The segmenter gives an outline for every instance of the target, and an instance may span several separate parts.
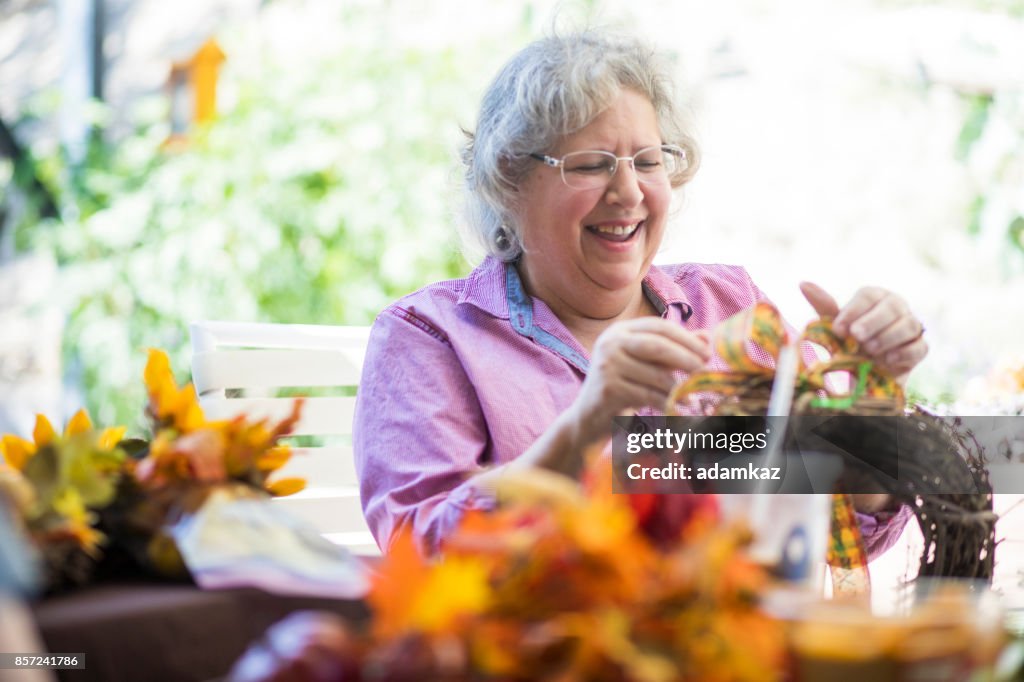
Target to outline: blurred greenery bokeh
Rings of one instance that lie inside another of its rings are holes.
[[[188,322],[197,319],[367,325],[387,302],[432,281],[462,275],[470,269],[457,244],[460,126],[473,127],[476,104],[494,69],[530,38],[550,31],[551,6],[561,3],[522,3],[520,19],[480,32],[449,26],[449,35],[438,39],[403,13],[407,5],[386,3],[387,12],[367,1],[333,8],[328,31],[302,31],[282,41],[283,27],[267,19],[223,30],[217,37],[228,57],[220,76],[220,118],[190,135],[187,146],[169,146],[168,103],[162,95],[138,103],[133,112],[112,112],[97,104],[92,113],[100,129],[83,162],[70,164],[61,149],[46,143],[35,145],[30,156],[61,209],[60,219],[41,219],[31,208],[23,212],[15,237],[20,252],[52,253],[61,268],[54,304],[66,312],[64,369],[99,423],[140,426],[145,347],[164,347],[170,354],[181,379],[188,377]],[[1007,277],[1019,275],[1024,259],[1024,203],[1019,202],[1024,161],[1024,94],[1019,90],[963,91],[955,94],[965,113],[958,137],[936,142],[967,169],[973,198],[965,214],[949,222],[979,238],[998,235],[998,262]],[[723,262],[737,262],[732,250],[778,210],[758,211],[756,220],[729,238],[719,214],[706,232],[731,251]],[[966,6],[1019,16],[1020,2],[874,0],[881,8],[920,4]],[[59,103],[51,92],[24,107],[18,127],[53,118]],[[600,4],[591,0],[561,10],[561,24],[587,25]],[[655,22],[674,3],[653,1],[636,12],[647,18],[640,35],[672,22]],[[895,82],[901,96],[926,102],[929,91],[949,86],[927,82]],[[714,92],[712,85],[743,80],[736,73],[705,67],[704,93]],[[0,204],[10,178],[25,191],[29,180],[0,159]],[[728,43],[690,46],[693,55],[729,55]],[[735,168],[726,168],[717,181],[734,192]],[[675,31],[666,40],[670,52],[686,47]],[[396,24],[415,38],[395,38]],[[694,4],[678,13],[702,11]]]
[[[61,268],[60,303],[69,312],[64,341],[66,367],[84,388],[88,408],[100,423],[139,424],[144,396],[140,378],[145,347],[166,348],[182,378],[188,374],[188,323],[194,319],[259,320],[283,323],[368,324],[388,302],[431,281],[459,276],[469,271],[456,239],[459,176],[456,164],[462,125],[470,126],[475,113],[467,93],[483,87],[477,70],[483,45],[434,47],[387,45],[365,50],[366,33],[375,30],[371,15],[348,12],[333,48],[304,47],[303,68],[293,68],[294,55],[263,49],[258,31],[241,32],[223,39],[229,57],[219,87],[232,101],[213,124],[191,134],[185,146],[167,145],[166,103],[156,103],[133,132],[115,142],[95,142],[82,166],[70,168],[59,152],[36,154],[39,173],[63,206],[63,220],[37,221],[30,211],[16,234],[18,250],[53,252]]]

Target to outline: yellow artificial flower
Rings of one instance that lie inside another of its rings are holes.
[[[187,433],[202,428],[207,424],[192,384],[186,384],[183,388],[178,388],[170,366],[170,360],[164,351],[157,349],[149,349],[147,364],[144,370],[144,379],[150,399],[150,410],[158,422],[167,423],[183,433]]]
[[[37,449],[44,447],[52,442],[56,437],[55,430],[47,418],[42,414],[37,414],[33,434],[33,439]]]
[[[99,434],[96,444],[99,450],[104,451],[113,450],[123,439],[127,429],[127,426],[105,427]],[[87,412],[83,407],[69,421],[62,436],[66,438],[94,430],[94,426]],[[43,415],[38,416],[44,420]]]
[[[7,464],[14,469],[19,471],[23,470],[25,464],[28,460],[36,451],[36,447],[34,443],[19,437],[13,434],[4,434],[0,440],[0,452]]]
[[[69,534],[86,553],[93,555],[97,553],[99,544],[105,539],[104,535],[91,526],[96,516],[90,512],[78,491],[73,488],[64,488],[53,500],[52,505],[54,510],[62,517],[64,521],[60,530]]]
[[[22,471],[29,458],[42,448],[53,443],[58,437],[51,423],[45,415],[37,413],[33,433],[33,440],[29,441],[13,434],[4,434],[0,439],[0,455],[7,464],[18,471]],[[93,424],[85,408],[78,410],[69,421],[62,435],[64,439],[93,430]],[[112,451],[123,438],[126,432],[126,426],[108,427],[101,431],[97,440],[97,448],[102,451]]]

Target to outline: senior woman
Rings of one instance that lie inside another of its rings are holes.
[[[682,127],[662,61],[644,44],[588,32],[542,39],[527,46],[502,69],[484,96],[477,125],[463,153],[470,220],[489,256],[465,279],[435,283],[394,303],[379,315],[372,331],[356,408],[354,447],[366,519],[379,544],[385,549],[397,530],[409,525],[427,547],[436,547],[467,509],[491,506],[488,480],[513,467],[542,467],[576,477],[587,449],[610,437],[612,418],[629,410],[648,415],[663,405],[679,371],[688,373],[718,361],[712,357],[707,331],[728,316],[766,298],[740,266],[691,264],[659,267],[651,263],[663,240],[674,192],[691,180],[699,165],[698,147]],[[859,339],[872,357],[902,379],[926,355],[922,326],[899,297],[879,288],[863,288],[842,308],[821,288],[805,284],[804,293],[819,313],[835,315],[835,329]],[[861,523],[872,554],[892,542],[908,516],[882,513]],[[878,511],[885,498],[860,498],[863,511]]]

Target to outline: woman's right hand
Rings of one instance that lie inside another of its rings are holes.
[[[595,345],[588,374],[570,410],[577,429],[577,442],[584,447],[610,436],[612,419],[632,409],[648,406],[663,407],[675,384],[674,371],[692,372],[704,366],[711,357],[711,346],[706,332],[690,332],[676,323],[654,316],[616,322],[599,336]]]

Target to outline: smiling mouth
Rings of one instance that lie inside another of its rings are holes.
[[[625,242],[630,240],[639,230],[645,223],[645,221],[641,221],[628,225],[596,225],[586,226],[586,229],[597,236],[603,239],[616,242]]]

